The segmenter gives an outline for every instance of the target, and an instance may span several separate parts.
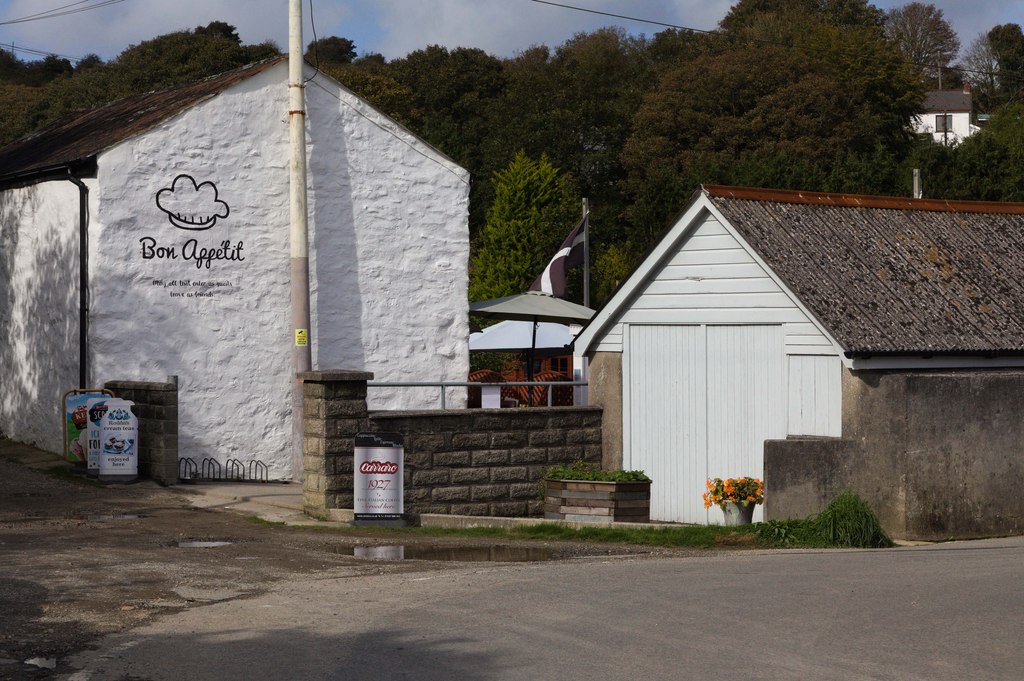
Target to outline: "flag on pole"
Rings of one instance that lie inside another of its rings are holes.
[[[540,291],[558,298],[566,299],[567,280],[566,273],[569,268],[584,264],[585,252],[585,241],[588,222],[588,216],[585,215],[564,241],[558,251],[541,274],[529,288],[533,291]]]

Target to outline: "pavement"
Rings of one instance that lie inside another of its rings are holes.
[[[196,508],[220,508],[258,517],[267,521],[296,526],[319,526],[334,524],[350,525],[354,519],[353,509],[330,509],[328,517],[315,519],[304,513],[301,482],[230,482],[184,482],[165,488],[187,494]],[[436,514],[418,514],[420,525],[424,527],[455,528],[499,527],[506,528],[544,523],[555,523],[579,528],[616,526],[611,522],[585,522],[552,520],[534,517],[519,518]],[[0,456],[13,459],[31,468],[47,469],[64,464],[70,466],[58,455],[4,439],[0,439]],[[629,523],[632,528],[652,527],[657,528],[672,527],[673,523]],[[895,540],[897,546],[925,546],[932,542]],[[140,479],[135,485],[161,487],[152,481]]]
[[[846,680],[1024,679],[1024,590],[1019,589],[1024,561],[1024,537],[875,550],[734,550],[575,554],[539,562],[360,559],[334,550],[363,539],[347,533],[291,531],[163,503],[163,488],[143,480],[122,491],[73,485],[34,475],[41,487],[28,497],[8,493],[9,523],[0,539],[0,595],[9,660],[0,659],[0,678],[54,678],[78,681],[221,679],[488,681],[733,678],[773,680]],[[294,524],[324,524],[302,515],[299,485],[220,483],[175,486],[173,497],[185,492],[196,506],[218,507]],[[54,456],[0,440],[0,454],[41,470],[61,465]],[[89,520],[89,513],[138,512],[136,519]],[[24,672],[38,655],[56,666],[31,676]],[[180,539],[209,540],[210,547],[180,547]],[[95,583],[80,579],[84,570],[104,577]],[[480,524],[505,519],[473,518]]]
[[[198,508],[220,508],[258,517],[266,521],[298,526],[321,526],[325,524],[351,524],[354,519],[353,509],[331,509],[327,518],[314,519],[304,513],[301,482],[245,482],[219,481],[182,483],[165,487],[189,496],[193,505]],[[506,528],[543,523],[556,523],[574,527],[614,526],[612,522],[584,522],[551,520],[534,517],[519,518],[436,514],[418,514],[419,522],[422,527],[456,528],[497,527]],[[0,439],[0,455],[17,461],[30,468],[47,469],[62,465],[72,466],[57,455],[5,439]],[[630,523],[630,527],[669,527],[671,523]],[[161,487],[151,480],[141,479],[131,485]]]

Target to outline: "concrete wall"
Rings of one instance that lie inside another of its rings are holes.
[[[63,409],[62,396],[68,390],[79,386],[79,195],[77,187],[69,181],[56,181],[0,192],[0,430],[9,438],[58,453],[62,446]]]
[[[602,434],[602,467],[609,470],[621,469],[623,465],[623,429],[622,352],[596,352],[590,360],[588,385],[588,393],[589,404],[602,408],[602,420],[601,424]]]
[[[305,400],[304,475],[303,483],[304,503],[307,513],[319,517],[334,508],[352,508],[354,436],[358,432],[399,432],[405,437],[405,512],[503,516],[541,515],[543,503],[538,497],[538,485],[547,467],[580,459],[601,462],[601,409],[592,407],[367,412],[365,400],[367,373],[338,371],[303,373]]]
[[[835,495],[849,486],[873,507],[887,531],[897,538],[933,540],[1024,534],[1024,421],[1019,408],[1024,402],[1024,371],[1007,369],[962,371],[847,371],[844,375],[843,440],[790,440],[765,443],[766,518],[797,517],[820,511]]]

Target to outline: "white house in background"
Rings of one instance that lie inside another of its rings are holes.
[[[179,379],[179,456],[265,462],[272,480],[291,478],[291,354],[294,341],[289,312],[289,151],[287,62],[278,57],[193,84],[127,99],[63,120],[0,151],[0,429],[6,436],[56,452],[61,449],[61,395],[79,384],[81,352],[90,388],[114,379],[160,381],[173,374]],[[328,77],[307,67],[306,84],[312,354],[315,368],[369,371],[384,381],[463,381],[468,371],[468,172]],[[418,408],[435,406],[436,392],[371,393],[371,407]],[[86,283],[87,325],[80,325],[80,276]],[[80,239],[87,239],[87,258],[80,258]]]
[[[954,146],[981,129],[972,122],[973,106],[969,82],[965,83],[962,89],[931,91],[927,94],[923,107],[923,111],[914,118],[915,132],[924,135],[930,135],[934,142]]]

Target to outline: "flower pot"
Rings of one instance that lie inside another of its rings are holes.
[[[722,507],[724,515],[724,526],[738,526],[752,523],[752,518],[755,506],[753,503],[747,505],[739,504],[729,501],[724,501]]]

